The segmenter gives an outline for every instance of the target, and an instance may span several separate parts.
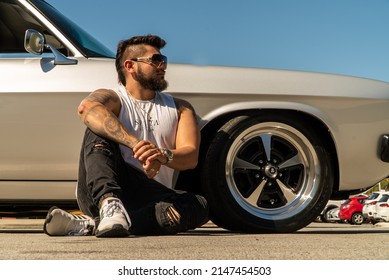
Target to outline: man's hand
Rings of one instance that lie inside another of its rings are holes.
[[[153,179],[157,174],[158,176],[159,170],[161,166],[160,162],[156,160],[152,161],[147,161],[147,162],[143,164],[143,167],[144,171],[148,178]]]
[[[142,164],[144,171],[149,178],[153,178],[157,175],[162,164],[166,162],[166,157],[162,153],[159,147],[149,141],[142,140],[137,143],[133,149],[134,154],[134,158],[138,159]]]

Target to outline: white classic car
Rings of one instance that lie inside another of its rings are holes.
[[[200,160],[196,169],[177,174],[177,187],[202,193],[211,204],[211,220],[224,228],[248,232],[293,232],[309,224],[320,214],[329,199],[341,199],[374,185],[389,174],[389,148],[388,144],[389,122],[389,83],[347,76],[278,70],[168,64],[167,76],[170,85],[168,92],[192,103],[201,121],[202,142]],[[75,204],[74,190],[77,178],[78,158],[84,127],[75,112],[79,102],[92,91],[98,88],[115,88],[117,84],[113,53],[43,0],[0,0],[0,209],[24,209],[29,206],[42,208],[57,205]]]

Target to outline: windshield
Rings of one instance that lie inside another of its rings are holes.
[[[114,53],[73,22],[67,18],[59,12],[53,7],[49,4],[44,1],[40,0],[30,0],[30,2],[46,15],[47,18],[71,41],[84,56],[89,57],[104,57],[113,58],[115,57]]]

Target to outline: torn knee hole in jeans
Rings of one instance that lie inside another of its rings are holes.
[[[181,221],[181,215],[173,205],[169,203],[161,202],[156,204],[156,209],[155,207],[156,213],[156,217],[159,224],[162,228],[173,228],[179,225]]]
[[[93,148],[92,146],[92,151],[100,151],[105,152],[109,154],[111,154],[111,150],[108,148],[110,148],[109,144],[104,142],[102,142],[94,144]]]
[[[103,144],[102,143],[98,144],[94,144],[96,145],[93,147],[98,148],[102,148],[107,147]]]
[[[166,213],[169,220],[170,226],[173,226],[179,224],[181,219],[181,216],[174,206],[171,206],[166,209]]]

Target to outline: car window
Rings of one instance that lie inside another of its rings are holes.
[[[368,200],[372,200],[377,198],[379,195],[378,193],[375,193],[371,194],[368,198]]]
[[[351,200],[349,199],[347,199],[341,204],[344,205],[348,204]]]
[[[379,200],[378,202],[387,202],[389,198],[389,195],[383,195]]]
[[[71,55],[68,51],[58,39],[52,34],[27,10],[16,1],[14,0],[4,0],[0,2],[0,55],[9,54],[28,54],[24,48],[24,41],[25,31],[28,29],[34,29],[45,35],[46,39],[46,43],[50,44],[66,56]]]

